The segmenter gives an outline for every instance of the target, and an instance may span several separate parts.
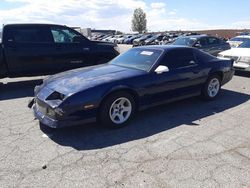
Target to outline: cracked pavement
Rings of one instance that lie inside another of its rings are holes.
[[[56,130],[38,126],[39,122],[34,119],[32,112],[27,105],[33,94],[33,87],[40,82],[42,77],[28,78],[4,79],[0,81],[5,83],[0,86],[0,187],[193,187],[224,187],[229,188],[250,187],[250,79],[249,75],[234,76],[230,83],[224,86],[219,97],[214,101],[206,102],[197,97],[153,108],[139,113],[129,126],[119,129],[109,129],[97,124],[93,124]]]

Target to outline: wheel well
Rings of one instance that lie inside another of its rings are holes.
[[[128,93],[132,96],[134,100],[136,105],[136,109],[138,108],[139,104],[139,97],[137,93],[131,89],[117,89],[119,90],[115,90],[107,94],[101,101],[99,106],[101,107],[103,103],[105,100],[106,99],[110,96],[116,93],[120,92],[124,92]]]
[[[218,75],[220,78],[222,82],[223,78],[223,72],[219,71],[215,72],[214,72],[210,74],[210,76],[214,75]]]

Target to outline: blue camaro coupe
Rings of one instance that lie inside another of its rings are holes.
[[[234,74],[233,61],[229,59],[219,59],[206,53],[194,48],[181,46],[146,46],[131,49],[115,58],[106,64],[72,70],[51,76],[44,80],[43,84],[35,87],[35,96],[32,104],[35,117],[43,124],[53,128],[57,128],[81,124],[91,122],[98,120],[103,124],[118,127],[126,125],[133,116],[137,110],[142,110],[152,106],[193,96],[200,95],[209,100],[214,99],[218,94],[222,85],[230,81]]]

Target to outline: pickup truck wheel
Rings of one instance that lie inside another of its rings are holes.
[[[202,90],[202,94],[203,98],[207,100],[211,100],[215,99],[218,95],[220,91],[221,87],[221,78],[217,75],[213,75],[209,77]]]
[[[118,92],[111,95],[106,98],[101,106],[100,111],[100,120],[102,124],[116,128],[119,128],[124,126],[127,125],[130,120],[131,120],[135,113],[135,102],[133,98],[129,93],[125,92]]]

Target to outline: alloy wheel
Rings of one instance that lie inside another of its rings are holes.
[[[209,96],[209,97],[213,98],[214,97],[218,94],[220,87],[220,83],[218,79],[216,78],[212,78],[214,79],[211,79],[208,85],[207,92]]]
[[[109,111],[109,115],[112,122],[116,124],[121,124],[127,121],[129,118],[131,114],[132,110],[132,105],[129,99],[125,98],[126,97],[123,97],[116,99],[112,104]]]

